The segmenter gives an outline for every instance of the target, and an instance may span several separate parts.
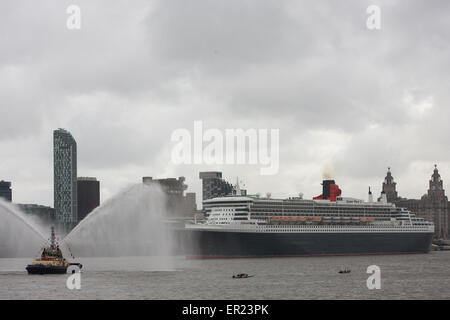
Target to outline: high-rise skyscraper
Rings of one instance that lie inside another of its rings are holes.
[[[78,211],[78,221],[81,221],[83,219],[100,204],[100,182],[96,178],[88,177],[79,177],[77,185]]]
[[[5,200],[11,202],[12,200],[12,195],[11,182],[1,180],[0,183],[0,197],[1,197]]]
[[[56,221],[67,231],[74,227],[78,221],[77,206],[77,145],[75,140],[69,132],[63,129],[54,130],[53,136],[54,148],[54,205]]]

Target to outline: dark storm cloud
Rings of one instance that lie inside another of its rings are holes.
[[[371,31],[366,28],[366,8],[372,1],[348,1],[338,4],[332,1],[211,1],[86,1],[21,1],[0,2],[0,150],[11,159],[0,166],[0,177],[18,182],[24,191],[17,190],[19,200],[33,199],[33,185],[51,185],[51,178],[35,177],[21,170],[30,158],[51,172],[51,131],[59,126],[71,130],[79,143],[79,171],[104,179],[105,194],[110,195],[123,183],[136,181],[143,175],[185,175],[198,192],[197,171],[216,167],[170,166],[170,135],[174,129],[182,127],[192,130],[193,120],[203,120],[206,127],[229,128],[280,128],[280,174],[272,177],[260,177],[258,168],[227,166],[221,168],[229,178],[238,175],[247,180],[250,191],[285,195],[303,190],[308,197],[321,177],[322,167],[326,161],[334,161],[336,179],[342,179],[348,195],[364,196],[367,184],[381,183],[387,165],[396,169],[395,179],[407,181],[410,186],[405,192],[420,193],[435,161],[442,166],[444,182],[450,179],[450,153],[447,149],[450,137],[447,121],[449,117],[450,23],[446,15],[450,6],[447,1],[381,1],[381,31]],[[82,15],[82,29],[70,32],[66,27],[66,9],[69,4],[79,4]],[[14,161],[17,146],[20,150],[21,161]],[[33,144],[40,143],[47,152],[39,151]],[[48,190],[47,202],[51,203],[52,190]],[[270,185],[270,190],[260,190],[265,185]]]

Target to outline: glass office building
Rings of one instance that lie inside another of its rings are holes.
[[[67,231],[74,227],[78,221],[77,208],[77,145],[75,140],[69,132],[63,129],[54,130],[53,138],[54,146],[54,205],[56,221]]]

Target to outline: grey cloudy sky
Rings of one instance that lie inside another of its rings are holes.
[[[53,205],[52,130],[61,127],[71,131],[78,143],[78,176],[94,176],[101,180],[102,202],[129,184],[138,182],[146,175],[155,177],[186,176],[190,191],[200,192],[199,170],[222,170],[225,177],[233,182],[238,175],[251,193],[271,193],[275,196],[292,196],[302,191],[308,198],[319,194],[323,167],[332,163],[335,178],[346,196],[365,197],[369,184],[378,194],[387,168],[391,166],[401,196],[418,197],[425,193],[434,163],[438,165],[447,190],[450,182],[450,105],[450,26],[448,1],[324,1],[213,0],[109,1],[83,0],[61,1],[4,0],[0,3],[0,179],[12,180],[15,202]],[[171,134],[177,128],[193,129],[193,120],[202,120],[205,128],[280,128],[280,170],[276,176],[260,176],[258,165],[175,165],[170,162]],[[67,8],[71,3],[81,7],[81,30],[66,29]],[[381,30],[368,30],[366,9],[371,3],[381,7]]]

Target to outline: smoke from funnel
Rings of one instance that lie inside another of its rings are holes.
[[[323,171],[323,180],[329,180],[333,179],[334,175],[334,165],[332,161],[330,160],[324,164]]]

